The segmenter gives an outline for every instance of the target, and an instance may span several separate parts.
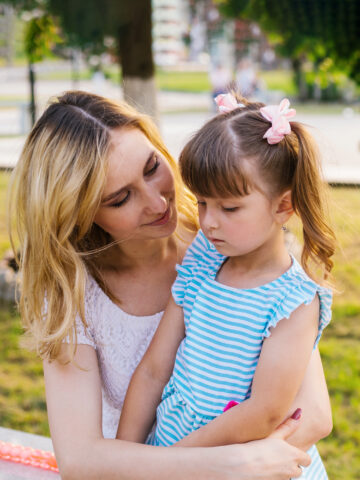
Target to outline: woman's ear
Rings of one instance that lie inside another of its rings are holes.
[[[277,200],[275,208],[276,208],[275,215],[277,219],[278,223],[282,225],[288,221],[291,216],[294,212],[291,199],[291,190],[287,190],[280,195]]]

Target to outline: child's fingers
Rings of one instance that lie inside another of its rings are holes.
[[[291,417],[290,417],[281,424],[277,428],[270,436],[270,438],[277,438],[285,440],[291,435],[295,432],[299,425],[299,421],[301,417],[301,409],[297,409]]]

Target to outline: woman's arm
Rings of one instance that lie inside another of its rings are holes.
[[[222,414],[206,425],[190,434],[175,445],[184,446],[211,446],[245,442],[265,437],[270,434],[283,419],[291,406],[303,380],[311,355],[318,328],[319,308],[319,300],[317,296],[310,305],[303,304],[293,312],[289,319],[283,318],[273,330],[271,336],[264,341],[252,385],[251,397],[238,405]]]
[[[115,479],[120,480],[192,480],[196,478],[200,480],[287,480],[300,475],[298,465],[309,465],[309,456],[283,440],[287,434],[283,432],[282,436],[249,443],[245,445],[236,445],[208,449],[202,448],[168,448],[147,446],[119,440],[104,439],[102,435],[101,402],[101,386],[96,353],[92,347],[85,345],[79,345],[74,360],[82,369],[69,363],[63,366],[58,361],[44,362],[44,367],[49,423],[56,456],[60,471],[63,480],[111,480]],[[61,351],[66,355],[68,347],[64,344]]]
[[[160,402],[163,389],[169,379],[173,369],[176,353],[185,333],[183,310],[180,306],[176,305],[172,297],[171,297],[155,334],[142,360],[133,374],[125,399],[116,438],[129,441],[144,443],[149,432],[155,420],[156,408]]]

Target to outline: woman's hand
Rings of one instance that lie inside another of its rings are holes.
[[[282,424],[268,437],[262,440],[254,441],[245,444],[214,448],[217,452],[222,449],[223,458],[226,463],[222,468],[222,475],[218,476],[214,475],[213,479],[232,480],[287,480],[300,477],[302,473],[300,466],[308,466],[311,460],[308,454],[297,448],[288,444],[286,440],[298,427],[300,421],[290,418]]]

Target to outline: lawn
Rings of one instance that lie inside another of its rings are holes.
[[[332,324],[325,330],[320,346],[333,408],[334,426],[332,434],[318,445],[331,479],[359,480],[360,476],[360,313],[360,189],[334,188],[330,190],[331,200],[330,208],[341,248],[335,255],[334,279],[339,293],[335,294]],[[6,427],[47,435],[49,434],[47,422],[41,362],[34,355],[19,348],[19,341],[21,330],[19,317],[13,310],[3,306],[0,310],[0,339],[2,346],[0,350],[0,425]],[[8,180],[8,174],[0,171],[0,253],[8,247],[4,223],[4,190]],[[297,227],[294,223],[291,227],[297,233]]]

